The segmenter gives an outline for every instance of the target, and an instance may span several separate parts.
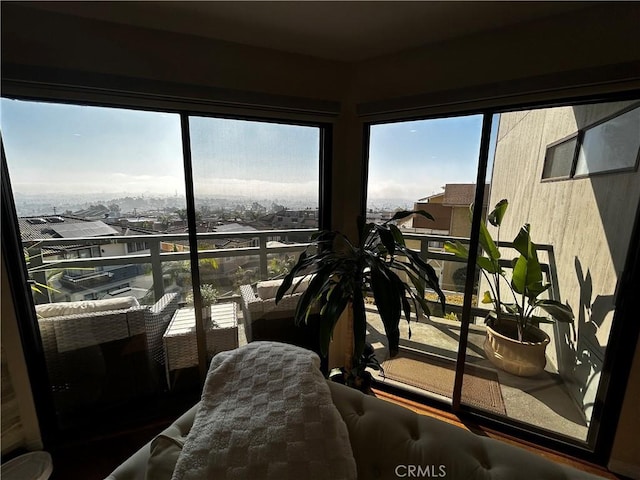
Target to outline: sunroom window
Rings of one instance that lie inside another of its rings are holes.
[[[8,173],[2,184],[10,178],[16,215],[18,251],[23,250],[35,311],[32,319],[20,318],[40,333],[58,430],[66,435],[91,423],[91,432],[105,432],[154,417],[198,400],[200,388],[199,368],[204,363],[197,353],[195,298],[193,292],[198,285],[214,302],[206,332],[207,356],[245,343],[238,287],[254,287],[257,282],[286,272],[320,223],[321,195],[322,129],[321,125],[189,115],[180,113],[2,99],[2,135]],[[193,275],[192,251],[198,249],[199,276]],[[298,222],[297,211],[312,212],[306,222]]]

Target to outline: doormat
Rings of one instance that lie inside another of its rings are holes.
[[[386,378],[430,392],[451,398],[455,376],[455,362],[437,357],[401,348],[397,356],[383,362],[384,373]],[[502,415],[506,415],[506,411],[497,374],[496,372],[471,365],[467,365],[464,372],[462,392],[462,403],[490,411]]]

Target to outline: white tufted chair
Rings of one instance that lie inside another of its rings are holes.
[[[526,450],[487,437],[483,437],[433,418],[419,415],[407,409],[370,396],[364,395],[358,391],[335,383],[329,383],[333,401],[347,426],[360,480],[411,478],[444,478],[448,480],[572,480],[588,480],[601,478],[543,458]],[[107,480],[145,480],[149,463],[151,447],[149,442],[112,473]],[[197,406],[193,407],[164,432],[168,436],[182,438],[186,436],[193,422]],[[166,458],[175,465],[179,451],[176,446],[172,451],[168,450]]]

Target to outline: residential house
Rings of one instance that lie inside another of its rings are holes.
[[[475,184],[446,184],[441,192],[420,199],[414,203],[414,210],[426,211],[435,219],[433,221],[417,214],[412,217],[411,231],[415,233],[427,233],[457,237],[468,238],[471,230],[470,208],[475,200]],[[466,275],[466,266],[457,262],[445,261],[432,262],[432,264],[440,276],[441,287],[446,290],[459,291],[464,291],[464,279]],[[429,243],[429,249],[442,252],[444,247],[444,242],[433,241]],[[486,212],[486,199],[488,195],[488,186],[486,186],[483,212]]]
[[[51,288],[42,290],[35,295],[37,303],[46,303],[50,301],[71,301],[114,297],[126,293],[141,298],[145,296],[149,288],[149,281],[139,265],[123,265],[43,270],[41,266],[44,261],[52,262],[77,258],[95,258],[126,255],[144,249],[144,242],[120,243],[91,242],[80,244],[42,245],[34,239],[75,238],[101,238],[121,235],[122,231],[99,220],[90,220],[70,215],[60,215],[45,217],[20,217],[18,221],[23,244],[27,245],[25,253],[28,257],[33,279],[41,284],[49,284]]]
[[[272,222],[273,228],[278,229],[307,228],[316,228],[318,225],[318,211],[309,209],[295,210],[285,209],[274,213]]]

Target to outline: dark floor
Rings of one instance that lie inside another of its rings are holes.
[[[169,425],[171,421],[166,421],[123,433],[113,436],[81,443],[71,444],[52,452],[53,462],[53,473],[49,480],[103,480],[120,464]]]

